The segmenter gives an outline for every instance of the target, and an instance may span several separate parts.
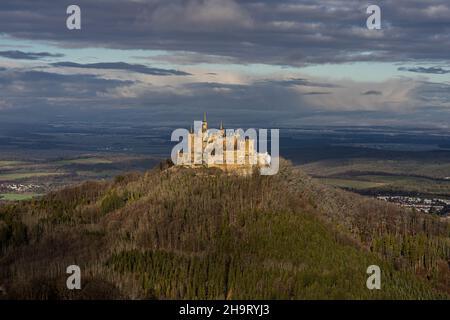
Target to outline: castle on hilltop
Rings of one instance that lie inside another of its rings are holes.
[[[252,173],[254,168],[270,167],[271,158],[268,153],[258,153],[256,150],[256,132],[253,128],[246,131],[229,129],[225,130],[222,121],[219,129],[209,129],[206,117],[206,113],[204,113],[203,122],[198,121],[194,122],[194,129],[191,127],[187,137],[187,150],[180,150],[177,154],[176,164],[186,167],[195,168],[205,167],[210,168],[218,168],[226,172],[235,173],[246,175]]]

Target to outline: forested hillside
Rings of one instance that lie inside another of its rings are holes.
[[[282,161],[279,175],[271,176],[254,175],[249,177],[229,176],[218,171],[182,169],[163,164],[144,174],[133,173],[120,176],[109,182],[90,182],[49,194],[41,199],[0,206],[0,285],[3,289],[2,298],[47,299],[93,299],[110,298],[135,299],[437,299],[448,299],[450,292],[450,226],[436,217],[406,211],[395,206],[318,184],[286,161]],[[73,264],[80,265],[82,272],[82,290],[71,291],[66,288],[66,267]],[[366,286],[366,268],[374,263],[382,269],[382,290],[368,290]]]

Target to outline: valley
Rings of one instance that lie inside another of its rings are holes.
[[[388,128],[323,128],[314,127],[302,129],[281,128],[280,153],[319,182],[363,195],[400,204],[394,197],[405,197],[414,198],[409,205],[419,208],[421,200],[441,203],[450,199],[450,137],[447,133],[434,130],[404,130]],[[0,143],[3,151],[0,155],[0,202],[24,200],[88,180],[106,180],[125,172],[135,171],[140,172],[150,169],[169,154],[172,146],[168,139],[171,128],[105,124],[98,128],[87,127],[81,123],[71,122],[51,125],[46,127],[24,126],[25,130],[6,140],[0,139]],[[443,216],[448,216],[448,207],[436,204],[434,209],[425,210]],[[72,149],[76,143],[77,149]]]

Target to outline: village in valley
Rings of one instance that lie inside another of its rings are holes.
[[[450,215],[450,200],[446,199],[436,198],[430,198],[407,196],[391,196],[385,195],[383,196],[377,196],[377,199],[397,204],[403,207],[413,209],[421,212],[446,216]]]

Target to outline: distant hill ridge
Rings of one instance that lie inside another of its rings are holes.
[[[112,181],[89,182],[49,194],[44,198],[0,206],[0,287],[4,288],[3,298],[41,299],[100,299],[104,298],[199,299],[448,299],[450,292],[450,225],[432,216],[406,211],[393,205],[315,183],[300,170],[284,159],[276,176],[253,175],[246,177],[223,174],[220,170],[175,168],[165,163],[143,174],[131,173],[118,176]],[[66,288],[66,266],[78,264],[82,271],[82,290],[71,291]],[[367,290],[367,266],[380,265],[382,272],[382,290]]]

